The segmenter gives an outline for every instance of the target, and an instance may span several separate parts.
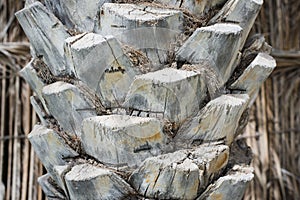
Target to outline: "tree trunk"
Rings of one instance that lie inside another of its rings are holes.
[[[41,1],[27,0],[25,8],[15,14],[32,44],[32,60],[20,73],[30,85],[36,94],[30,99],[41,120],[41,124],[35,126],[28,138],[48,173],[38,179],[48,199],[232,199],[241,199],[247,185],[253,177],[253,170],[249,165],[251,161],[251,151],[243,141],[237,138],[247,123],[248,109],[251,105],[261,85],[276,66],[274,59],[268,55],[270,48],[263,38],[255,36],[245,41],[262,4],[262,0],[225,0],[203,1],[148,0],[143,1],[119,0],[47,0]]]

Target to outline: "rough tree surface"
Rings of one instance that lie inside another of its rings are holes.
[[[262,0],[217,0],[209,1],[187,0],[80,0],[27,0],[25,8],[15,13],[32,46],[32,60],[20,73],[30,85],[36,95],[31,97],[31,102],[42,122],[34,127],[28,138],[47,171],[38,181],[48,199],[225,199],[235,200],[242,198],[246,187],[253,177],[253,170],[249,165],[251,161],[251,151],[238,137],[247,123],[249,109],[258,92],[260,86],[276,66],[274,59],[269,56],[270,46],[263,41],[248,38],[249,32],[262,5]]]

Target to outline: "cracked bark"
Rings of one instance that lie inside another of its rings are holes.
[[[55,191],[67,199],[85,198],[94,199],[210,199],[220,195],[226,199],[240,199],[247,184],[253,177],[252,169],[241,165],[250,163],[251,152],[241,139],[234,142],[247,122],[247,110],[250,105],[248,99],[253,97],[258,87],[275,67],[275,62],[267,55],[270,49],[262,37],[256,36],[243,45],[260,7],[260,1],[230,0],[223,6],[225,0],[207,1],[186,0],[174,1],[152,0],[141,1],[123,0],[79,1],[75,0],[35,2],[28,0],[25,8],[16,14],[34,48],[33,60],[23,72],[25,78],[36,92],[39,99],[32,97],[32,102],[43,124],[49,128],[37,125],[30,135],[30,140],[37,154],[58,187],[44,179],[39,180],[49,198],[55,198]]]

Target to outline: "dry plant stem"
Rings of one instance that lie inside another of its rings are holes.
[[[299,124],[299,101],[299,75],[300,71],[299,67],[300,33],[299,28],[300,18],[299,12],[295,11],[300,8],[300,1],[288,0],[284,2],[278,1],[265,1],[265,3],[254,28],[255,32],[263,33],[266,37],[266,40],[273,48],[271,55],[276,58],[278,67],[273,73],[271,77],[265,84],[264,95],[260,91],[261,98],[265,99],[266,110],[262,113],[252,114],[252,118],[261,118],[264,114],[266,117],[268,140],[268,149],[264,146],[258,145],[256,140],[249,139],[247,140],[255,153],[255,158],[253,164],[255,167],[256,178],[245,195],[246,199],[253,197],[259,198],[264,196],[268,199],[298,199],[300,196],[300,183],[299,181],[300,173],[298,165],[299,161],[298,157],[299,145],[295,142],[299,140],[299,128],[297,124]],[[255,136],[261,124],[254,121],[251,127],[248,125],[246,133],[251,136]],[[259,150],[264,149],[268,152],[270,164],[265,166],[263,160],[259,156]],[[266,181],[270,183],[270,188],[261,180],[257,177],[265,177]],[[278,177],[276,180],[271,177]],[[262,102],[256,102],[257,105]],[[259,137],[258,140],[263,139]]]
[[[37,198],[32,192],[38,188],[34,181],[39,176],[36,170],[36,162],[31,164],[29,160],[31,157],[29,143],[24,138],[20,138],[20,135],[27,134],[32,127],[30,123],[36,123],[35,116],[35,112],[31,113],[31,106],[28,100],[31,94],[29,87],[25,86],[25,82],[18,76],[18,72],[30,58],[29,48],[29,44],[23,32],[20,28],[13,13],[24,6],[23,1],[15,2],[5,0],[0,2],[1,11],[0,16],[0,80],[1,96],[0,100],[1,104],[0,116],[0,138],[12,138],[0,141],[0,182],[5,183],[6,189],[5,199],[32,199]],[[32,166],[32,174],[29,171]],[[31,174],[32,176],[32,182],[30,182]]]
[[[27,187],[29,174],[29,170],[30,150],[30,145],[28,140],[25,140],[24,143],[24,147],[22,150],[22,155],[24,155],[21,162],[21,163],[23,163],[22,184],[21,187],[21,200],[26,200],[28,191]],[[30,107],[30,102],[29,98],[25,98],[30,96],[30,90],[25,86],[29,87],[28,86],[24,84],[23,83],[21,88],[25,88],[24,92],[21,92],[22,98],[25,101],[21,102],[21,106],[22,104],[24,105],[26,109],[25,112],[24,117],[22,120],[22,124],[24,124],[24,130],[25,132],[29,132],[30,126],[30,116],[31,112]]]

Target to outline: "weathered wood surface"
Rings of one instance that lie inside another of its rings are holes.
[[[56,183],[59,187],[63,190],[66,197],[66,198],[70,198],[68,189],[67,188],[65,180],[65,175],[71,170],[72,166],[70,165],[55,165],[53,169],[53,177],[55,177]]]
[[[31,96],[30,98],[30,102],[35,111],[39,118],[42,125],[47,126],[48,124],[47,120],[46,122],[46,117],[48,117],[48,115],[45,111],[43,106],[41,104],[39,100],[40,99],[35,96]]]
[[[159,120],[152,118],[145,118],[123,115],[111,115],[109,116],[99,116],[85,119],[82,126],[83,128],[83,132],[81,136],[85,152],[102,162],[105,163],[117,166],[124,166],[136,167],[144,160],[149,157],[161,154],[164,146],[166,143],[166,138],[162,132],[162,126]]]
[[[198,17],[200,17],[206,14],[213,9],[225,3],[227,1],[225,0],[212,0],[208,1],[190,0],[154,0],[154,2],[158,2],[172,7],[185,9],[189,11],[193,14]]]
[[[246,94],[231,95],[227,94],[228,95],[223,95],[209,102],[193,119],[182,126],[175,137],[175,140],[182,141],[189,144],[206,142],[219,140],[224,139],[228,145],[233,141],[240,117],[247,107],[249,100],[249,96]]]
[[[138,110],[151,113],[162,113],[165,119],[179,123],[196,113],[200,109],[200,105],[205,98],[207,89],[204,81],[204,77],[199,73],[191,71],[173,69],[172,67],[138,76],[136,78],[132,84],[126,98],[124,106]]]
[[[111,171],[107,169],[103,169],[92,165],[86,164],[80,164],[82,165],[77,165],[72,168],[71,171],[66,174],[65,179],[66,183],[69,193],[71,199],[77,199],[81,200],[88,199],[99,199],[103,200],[120,199],[126,199],[126,196],[130,196],[130,195],[135,193],[131,186],[127,183],[120,177]]]
[[[276,66],[276,62],[274,58],[265,53],[259,53],[246,69],[245,69],[240,77],[233,83],[228,87],[231,89],[241,91],[246,91],[250,98],[250,104],[252,104],[255,99],[262,84],[267,78],[269,76]]]
[[[215,145],[203,145],[194,150],[182,150],[156,157],[149,158],[144,161],[138,169],[134,171],[129,179],[129,181],[139,194],[149,198],[164,199],[195,199],[198,195],[199,190],[206,187],[210,179],[216,173],[227,164],[229,155],[227,146],[223,145],[213,146]]]
[[[59,190],[57,186],[53,185],[53,181],[50,174],[46,174],[38,178],[38,182],[40,185],[42,189],[45,193],[45,194],[48,198],[50,200],[65,199],[65,195]]]
[[[176,41],[176,37],[180,35],[183,31],[183,15],[181,11],[151,7],[145,5],[123,4],[119,4],[105,3],[102,7],[100,12],[101,14],[101,26],[100,33],[104,35],[112,34],[114,36],[120,41],[146,53],[153,66],[153,70],[156,70],[167,63],[167,52],[170,48],[170,45]]]
[[[56,18],[54,14],[50,12],[40,2],[36,2],[16,13],[16,15],[22,27],[29,39],[34,51],[35,56],[43,57],[45,62],[53,74],[57,75],[67,74],[71,72],[65,67],[64,54],[64,40],[70,36],[69,34],[61,22]]]
[[[56,131],[52,130],[40,125],[35,125],[33,130],[32,131],[28,136],[28,138],[36,152],[37,155],[41,161],[48,172],[52,175],[54,174],[53,170],[55,165],[62,165],[66,164],[66,163],[65,159],[75,157],[79,155],[79,154],[66,144],[64,140]]]
[[[221,10],[210,20],[211,25],[212,24],[218,22],[225,22],[238,23],[239,25],[243,29],[241,42],[240,45],[240,49],[243,47],[246,40],[250,31],[259,12],[263,3],[263,0],[228,0]]]
[[[76,135],[79,136],[81,135],[81,124],[84,119],[88,117],[96,116],[96,111],[94,110],[95,106],[92,101],[92,100],[87,97],[85,93],[80,90],[79,88],[74,85],[60,81],[44,87],[42,92],[45,100],[48,106],[49,111],[54,118],[58,121],[63,130]]]
[[[66,0],[44,0],[42,1],[41,1],[47,9],[51,12],[65,25],[66,25],[67,28],[71,28],[75,26],[74,25],[71,20],[66,13],[66,12],[63,5]],[[38,1],[40,0],[26,0],[26,4],[27,3],[25,6],[26,8],[26,5],[30,5],[33,2]],[[30,1],[31,3],[29,3]]]
[[[186,64],[182,65],[181,69],[189,71],[193,71],[199,74],[201,74],[201,78],[203,79],[205,84],[207,88],[207,94],[206,98],[213,99],[214,99],[222,94],[224,89],[221,77],[219,77],[219,75],[210,64],[210,62],[208,61],[201,61],[201,63],[197,64]],[[202,108],[205,103],[202,103],[201,106]]]
[[[223,84],[228,80],[231,75],[233,71],[233,64],[237,56],[239,49],[242,29],[239,25],[228,23],[221,23],[206,27],[198,28],[190,37],[176,53],[176,60],[184,63],[187,62],[193,64],[198,64],[204,62],[208,62],[210,67],[212,67],[221,79]]]
[[[43,106],[43,109],[47,112],[45,113],[49,113],[44,99],[42,95],[42,90],[45,85],[46,85],[43,80],[39,77],[37,72],[34,68],[33,66],[35,61],[33,58],[19,73],[27,82],[36,94]]]
[[[66,16],[65,18],[67,19],[71,22],[71,26],[79,31],[87,32],[91,32],[94,30],[95,22],[97,19],[97,12],[98,14],[100,8],[104,2],[109,2],[111,1],[103,0],[79,0],[81,1],[75,0],[59,0],[60,4],[60,7],[62,11]]]
[[[156,0],[155,3],[162,3],[168,6],[146,3],[138,3],[128,0],[81,0],[44,0],[43,3],[33,0],[27,0],[25,8],[16,14],[32,44],[34,59],[20,72],[37,94],[30,99],[44,126],[36,125],[28,138],[49,174],[39,179],[43,189],[49,198],[90,199],[140,199],[147,198],[170,199],[240,199],[248,182],[253,178],[252,171],[245,167],[233,167],[228,162],[230,145],[242,127],[243,115],[254,97],[258,87],[276,66],[274,60],[264,53],[270,49],[264,42],[262,46],[256,48],[254,43],[242,49],[245,40],[261,5],[261,0],[229,0],[207,26],[199,28],[189,34],[186,30],[194,30],[202,17],[209,19],[205,14],[225,3],[225,0],[199,1]],[[258,53],[257,57],[244,69],[241,63]],[[238,75],[232,74],[238,65]],[[195,15],[187,14],[186,9]]]
[[[214,199],[230,200],[234,199],[238,200],[242,199],[245,191],[249,182],[253,179],[254,175],[253,174],[253,168],[251,167],[245,167],[236,165],[235,167],[224,176],[220,177],[216,182],[208,186],[207,188],[201,195],[197,200],[216,200]]]
[[[66,54],[65,55],[71,68],[74,68],[74,72],[79,79],[85,83],[99,96],[106,107],[115,107],[123,103],[127,92],[135,76],[139,71],[135,68],[134,68],[129,59],[124,53],[119,42],[113,36],[104,36],[92,33],[85,33],[67,39],[65,47]]]

